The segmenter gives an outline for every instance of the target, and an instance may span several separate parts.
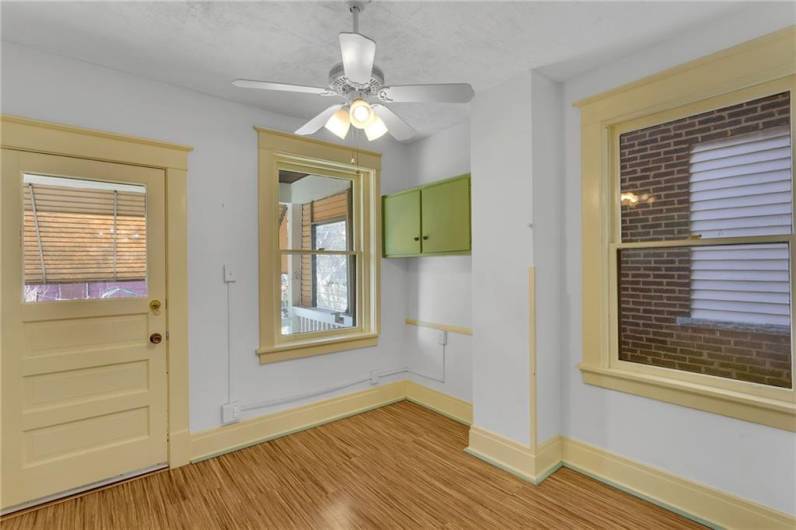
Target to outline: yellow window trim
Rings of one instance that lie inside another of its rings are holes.
[[[377,153],[256,127],[258,135],[259,155],[260,283],[260,346],[257,351],[261,364],[265,364],[303,357],[376,346],[380,330],[380,190],[379,186],[381,155]],[[278,174],[280,168],[352,180],[355,197],[354,219],[356,231],[353,254],[357,254],[356,268],[357,326],[350,328],[282,336],[280,330],[280,289],[278,272],[281,262],[278,235]]]
[[[615,198],[618,184],[616,144],[621,133],[784,91],[791,91],[791,137],[795,138],[794,100],[796,95],[796,25],[575,103],[581,109],[582,283],[583,358],[580,367],[585,383],[796,432],[796,393],[793,388],[786,389],[622,361],[618,357],[616,282],[616,250],[619,213]],[[773,238],[791,243],[791,263],[795,263],[795,239],[792,235]],[[794,336],[791,332],[791,362],[794,363]],[[744,238],[733,238],[733,242],[743,242]]]

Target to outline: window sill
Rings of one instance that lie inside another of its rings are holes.
[[[260,348],[257,352],[261,364],[267,364],[305,357],[350,350],[378,346],[378,334],[357,334],[344,336],[303,341],[298,341],[280,345]]]
[[[584,382],[591,385],[654,399],[785,430],[796,432],[796,403],[760,397],[729,390],[664,377],[628,372],[620,369],[589,365],[581,363],[579,367],[583,375]]]

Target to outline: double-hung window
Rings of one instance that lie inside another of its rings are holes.
[[[786,388],[791,388],[789,243],[792,235],[792,204],[791,145],[789,130],[790,93],[784,92],[636,129],[632,124],[618,129],[620,209],[620,229],[617,244],[618,360]]]
[[[378,285],[379,263],[378,184],[379,156],[374,153],[354,151],[349,148],[260,129],[260,134],[261,286],[261,345],[258,351],[262,362],[274,362],[291,358],[376,345],[378,334]]]
[[[589,383],[796,431],[793,374],[793,265],[795,250],[793,219],[793,103],[795,80],[791,29],[753,42],[582,102],[583,274],[584,380]],[[734,72],[745,72],[741,82]]]

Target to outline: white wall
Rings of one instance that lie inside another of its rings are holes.
[[[471,327],[471,256],[435,256],[418,258],[407,258],[407,301],[406,316],[413,319],[465,327]],[[440,332],[431,329],[406,326],[406,347],[409,367],[414,371],[434,378],[412,375],[412,380],[467,401],[472,400],[472,373],[471,336],[449,333],[446,350],[445,383],[436,381],[442,374],[442,347],[438,342]],[[409,145],[410,172],[415,185],[422,184],[470,172],[470,130],[468,122],[464,122]]]
[[[532,124],[533,238],[533,257],[536,276],[535,296],[536,310],[536,322],[537,442],[541,443],[561,434],[561,390],[560,386],[563,337],[562,333],[563,320],[562,309],[564,246],[564,204],[568,199],[564,194],[562,85],[533,70],[531,99],[533,118]]]
[[[473,105],[471,124],[472,146],[474,230],[472,270],[473,356],[473,400],[476,425],[529,445],[533,434],[528,404],[532,390],[529,341],[528,267],[534,265],[536,273],[536,364],[537,374],[536,441],[541,443],[561,433],[561,404],[560,373],[562,345],[563,241],[563,212],[564,206],[562,96],[562,86],[536,70],[522,75],[486,93],[479,93]],[[511,94],[511,105],[505,105],[506,94]]]
[[[566,314],[563,385],[563,430],[566,435],[595,445],[624,456],[792,514],[796,514],[796,434],[788,432],[583,384],[577,365],[581,357],[581,335],[580,174],[580,147],[579,112],[571,106],[574,101],[773,31],[795,22],[792,3],[755,7],[677,36],[666,42],[567,82],[564,87],[565,145],[566,180],[564,194],[566,247],[565,254]]]
[[[528,342],[529,305],[528,300],[528,267],[533,263],[532,220],[532,158],[531,101],[532,79],[530,71],[494,88],[477,94],[472,104],[471,115],[472,221],[472,253],[473,393],[474,423],[479,427],[513,439],[526,445],[530,445],[530,362]]]
[[[254,351],[258,344],[257,271],[258,267],[257,166],[257,140],[253,125],[290,131],[303,121],[164,84],[4,42],[2,46],[2,113],[16,115],[180,143],[195,147],[189,158],[188,208],[189,224],[189,278],[190,424],[192,432],[220,425],[220,405],[227,401],[227,291],[222,279],[222,264],[229,263],[234,269],[238,281],[230,285],[231,398],[246,402],[257,401],[313,391],[368,375],[369,370],[398,368],[406,365],[402,350],[405,310],[405,264],[399,260],[383,261],[382,320],[384,329],[378,347],[260,366]],[[368,147],[383,152],[382,189],[386,193],[410,186],[406,173],[406,147],[384,138]],[[272,410],[259,410],[251,414],[262,414]]]

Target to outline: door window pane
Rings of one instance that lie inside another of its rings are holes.
[[[147,256],[146,207],[146,190],[143,185],[123,184],[82,179],[25,174],[23,178],[24,192],[23,252],[24,300],[28,302],[135,297],[147,296],[146,270]]]

